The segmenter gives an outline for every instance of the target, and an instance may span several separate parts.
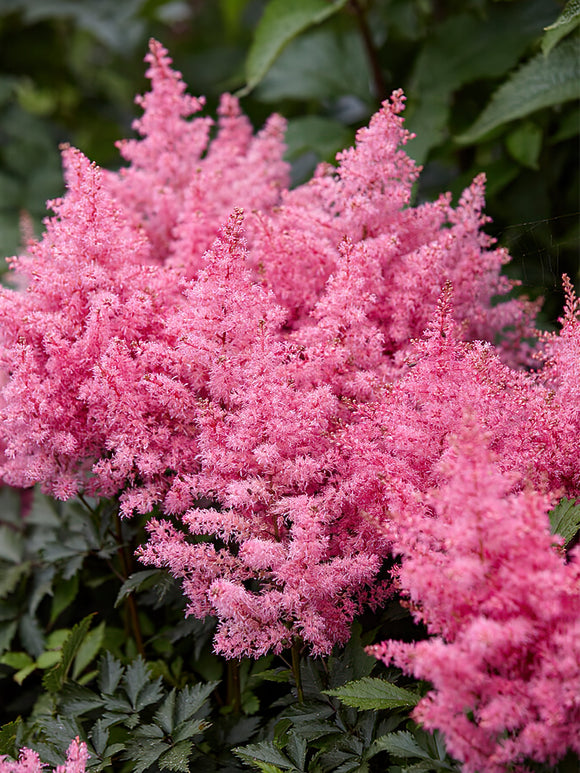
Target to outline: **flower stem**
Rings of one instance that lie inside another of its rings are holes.
[[[302,645],[302,641],[300,638],[296,638],[293,642],[291,651],[292,657],[292,671],[295,681],[297,691],[298,703],[304,703],[304,695],[301,677],[300,664],[300,656]]]
[[[238,716],[241,712],[241,694],[240,671],[240,660],[227,660],[227,702],[229,706],[231,706],[234,716]]]

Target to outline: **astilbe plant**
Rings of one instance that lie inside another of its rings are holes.
[[[46,768],[41,762],[39,755],[34,751],[25,747],[21,752],[18,761],[9,761],[4,755],[0,756],[0,773],[42,773]],[[78,738],[72,740],[67,753],[67,757],[65,763],[56,767],[52,773],[85,773],[87,761],[89,757],[86,744]]]
[[[567,716],[577,722],[575,698],[552,690],[549,705],[561,700],[559,714],[529,713],[502,725],[507,708],[530,676],[529,705],[556,680],[547,648],[564,651],[576,609],[570,599],[577,576],[574,554],[567,565],[551,548],[545,511],[557,495],[579,493],[578,464],[573,451],[578,432],[578,335],[575,300],[571,300],[563,334],[546,343],[546,376],[517,370],[515,364],[530,361],[533,306],[520,298],[497,302],[513,285],[499,273],[508,256],[482,232],[483,177],[476,178],[454,210],[448,197],[411,207],[411,189],[420,171],[404,152],[403,95],[397,91],[357,136],[356,146],[338,155],[338,167],[321,166],[310,182],[289,192],[280,118],[276,115],[256,137],[233,96],[223,96],[214,139],[209,118],[197,116],[203,101],[189,97],[165,50],[154,41],[148,57],[152,91],[138,101],[145,111],[135,126],[141,137],[119,144],[129,165],[117,173],[101,171],[75,149],[63,149],[67,192],[53,207],[44,236],[12,263],[15,280],[26,289],[1,291],[3,479],[16,486],[37,483],[61,500],[81,494],[119,498],[122,515],[157,512],[148,522],[149,541],[137,551],[143,563],[167,568],[182,584],[190,615],[217,617],[216,650],[231,658],[305,646],[322,655],[347,639],[350,624],[365,604],[377,605],[397,587],[438,638],[417,647],[416,653],[439,647],[439,672],[431,674],[426,658],[390,644],[381,653],[434,682],[435,693],[417,711],[425,723],[447,733],[453,752],[469,766],[483,748],[497,756],[498,765],[525,754],[538,759],[554,758],[566,746],[559,729]],[[548,608],[532,588],[516,609],[468,615],[458,628],[458,608],[470,578],[500,608],[520,592],[509,584],[504,598],[487,573],[521,560],[520,585],[541,580]],[[455,660],[463,658],[479,676],[498,668],[494,685],[451,699],[448,692]],[[399,556],[400,566],[392,585],[376,579],[385,557]],[[505,623],[505,642],[488,646],[493,665],[486,662],[488,632]],[[458,719],[464,709],[472,711],[467,735]],[[477,535],[487,545],[489,553],[473,555]],[[521,654],[529,660],[526,675],[513,664]],[[420,586],[421,563],[434,588]],[[469,644],[481,654],[478,664],[465,653]],[[498,537],[504,519],[510,547]],[[536,578],[541,555],[548,570]],[[493,699],[507,684],[504,704]],[[501,728],[509,734],[496,750]],[[526,730],[535,722],[546,735]],[[444,709],[433,719],[439,696]],[[447,582],[447,594],[432,591]]]

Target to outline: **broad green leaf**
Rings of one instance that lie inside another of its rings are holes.
[[[352,101],[356,98],[356,120],[367,117],[376,101],[371,97],[368,59],[361,39],[355,29],[335,30],[324,27],[309,30],[292,41],[285,49],[270,69],[257,89],[256,98],[263,102],[277,102],[283,99],[328,101],[337,99],[349,95]],[[348,123],[345,116],[340,116],[341,123]],[[353,104],[349,108],[352,113]],[[347,115],[348,120],[353,116]]]
[[[569,100],[580,98],[580,53],[579,40],[575,35],[555,48],[548,57],[538,54],[518,70],[496,91],[488,105],[469,130],[455,139],[459,142],[466,144],[472,143],[495,128],[512,120],[523,117],[542,108],[553,106]]]
[[[247,84],[240,95],[247,95],[261,80],[286,45],[295,37],[308,28],[320,23],[334,14],[346,4],[347,0],[291,0],[270,0],[258,24],[253,42],[246,63],[246,76]]]
[[[97,655],[102,646],[105,632],[105,622],[103,621],[93,630],[88,633],[79,648],[74,662],[73,675],[73,679],[77,680],[81,674]]]
[[[538,160],[542,144],[542,130],[538,125],[530,121],[526,121],[514,129],[506,138],[506,146],[511,156],[522,165],[532,169],[539,169]]]
[[[0,659],[0,664],[6,665],[14,669],[18,670],[34,664],[34,661],[28,653],[22,652],[6,652]]]
[[[362,710],[376,710],[415,706],[420,699],[417,695],[382,679],[366,677],[357,681],[349,683],[339,688],[323,691],[327,694],[338,698],[347,705]]]
[[[283,770],[289,770],[294,767],[291,761],[271,742],[264,741],[259,743],[233,749],[234,754],[244,761],[259,767],[259,763],[265,763],[271,765],[277,766]]]
[[[528,47],[542,32],[543,27],[550,21],[550,11],[543,0],[527,0],[521,3],[495,3],[487,7],[485,18],[469,12],[452,15],[430,33],[418,56],[412,76],[406,123],[406,127],[418,135],[409,143],[408,152],[419,163],[423,163],[430,149],[444,142],[448,128],[452,94],[464,85],[480,79],[498,78],[508,73]]]
[[[556,21],[552,24],[545,28],[546,32],[542,40],[542,50],[545,55],[548,55],[554,46],[563,38],[575,29],[580,23],[580,0],[569,0],[569,1]]]
[[[573,539],[580,529],[580,500],[569,499],[563,498],[553,510],[549,514],[551,530],[551,534],[558,534],[564,538],[566,545]]]
[[[92,621],[93,615],[89,615],[73,627],[62,648],[62,657],[60,663],[44,675],[43,686],[50,692],[57,692],[61,689],[68,677],[68,673],[79,650],[88,633]]]
[[[328,118],[317,116],[304,116],[289,120],[285,139],[287,146],[287,152],[286,157],[290,160],[306,152],[311,151],[315,152],[321,160],[332,161],[340,150],[351,145],[353,140],[353,133],[340,123]]]

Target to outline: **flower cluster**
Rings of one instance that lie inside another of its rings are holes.
[[[14,486],[41,483],[45,491],[64,500],[79,493],[119,498],[122,514],[159,512],[148,521],[149,541],[138,550],[143,563],[166,568],[181,581],[190,614],[218,618],[215,649],[229,657],[277,652],[299,640],[318,655],[345,641],[354,615],[398,589],[434,637],[414,647],[387,642],[377,654],[432,682],[434,690],[416,711],[422,722],[445,731],[452,752],[474,771],[486,754],[497,767],[523,758],[554,759],[566,750],[565,725],[578,727],[578,649],[571,643],[578,626],[578,556],[556,554],[545,513],[558,496],[580,494],[577,440],[580,433],[580,322],[571,287],[562,333],[544,342],[545,367],[538,373],[517,369],[529,362],[534,306],[521,298],[499,301],[513,286],[500,272],[508,256],[482,232],[484,179],[478,176],[454,208],[449,197],[411,207],[411,189],[420,171],[404,151],[403,94],[396,91],[356,139],[356,146],[337,155],[337,168],[322,164],[309,183],[289,191],[281,119],[275,115],[255,137],[235,98],[223,96],[214,137],[201,100],[189,97],[165,50],[153,41],[148,58],[152,91],[138,100],[144,114],[134,125],[140,137],[119,144],[128,166],[116,173],[101,171],[74,148],[63,149],[67,193],[55,203],[44,236],[11,264],[22,290],[0,291],[3,479]],[[382,563],[394,554],[400,563],[392,584],[377,581]]]
[[[42,763],[38,754],[34,751],[27,748],[23,748],[20,753],[18,761],[11,761],[4,755],[0,756],[0,773],[42,773],[46,768]],[[67,757],[65,763],[57,766],[52,773],[85,773],[86,768],[86,764],[89,758],[86,744],[78,738],[72,740],[67,753]]]

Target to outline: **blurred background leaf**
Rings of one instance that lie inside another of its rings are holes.
[[[393,89],[403,87],[408,97],[407,126],[417,134],[407,150],[425,168],[414,193],[416,202],[431,200],[446,189],[456,197],[479,171],[487,174],[487,210],[494,222],[487,228],[514,256],[506,272],[522,282],[522,293],[546,298],[541,324],[553,328],[562,306],[561,274],[565,271],[579,282],[578,82],[580,3],[576,0],[351,0],[304,0],[293,4],[278,0],[83,0],[4,0],[0,10],[0,253],[15,253],[21,242],[19,222],[24,211],[39,235],[46,200],[63,192],[58,145],[69,141],[98,163],[113,168],[120,164],[114,141],[131,133],[131,123],[138,113],[133,97],[147,89],[142,60],[152,35],[168,47],[191,92],[207,96],[209,113],[214,110],[221,92],[245,90],[241,105],[258,129],[272,111],[280,112],[289,120],[287,157],[292,162],[294,184],[306,180],[319,161],[333,162],[336,152],[353,142],[356,129],[365,124]]]

